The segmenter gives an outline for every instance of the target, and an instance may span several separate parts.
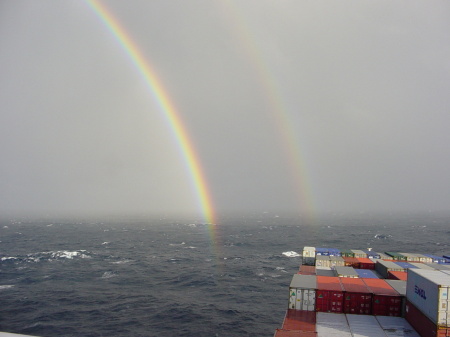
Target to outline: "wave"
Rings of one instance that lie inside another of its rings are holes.
[[[0,290],[10,289],[14,287],[14,285],[0,285]]]
[[[297,257],[301,256],[300,254],[294,251],[286,251],[288,252],[283,252],[282,255],[289,257]]]
[[[44,261],[53,261],[69,259],[72,260],[77,258],[84,259],[88,259],[92,257],[90,252],[83,250],[72,251],[64,250],[59,251],[50,251],[34,253],[28,254],[25,256],[0,257],[0,261],[5,262],[17,262],[32,263],[36,263]]]

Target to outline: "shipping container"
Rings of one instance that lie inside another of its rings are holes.
[[[425,265],[429,266],[436,270],[450,270],[450,266],[444,264],[434,263],[425,263]]]
[[[438,256],[430,254],[422,254],[432,259],[431,263],[446,263],[446,259],[443,257]]]
[[[319,256],[327,256],[329,255],[328,248],[322,248],[316,247],[316,259],[318,255]]]
[[[409,337],[421,337],[405,319],[400,317],[384,316],[376,316],[377,321],[387,336],[392,337],[408,336]]]
[[[378,260],[377,261],[375,266],[375,270],[384,278],[388,278],[388,272],[391,271],[404,271],[406,270],[395,263],[390,261]]]
[[[414,266],[415,268],[419,269],[436,270],[435,268],[431,267],[424,263],[420,262],[411,262],[410,264]]]
[[[406,257],[406,261],[409,262],[420,262],[420,259],[418,255],[413,253],[407,253],[401,252],[397,254],[399,254]]]
[[[360,250],[353,250],[351,251],[355,254],[354,257],[357,258],[367,258],[367,254],[364,251]]]
[[[305,311],[288,309],[286,312],[282,327],[283,330],[295,330],[315,332],[316,330],[316,313],[311,311]]]
[[[275,337],[316,337],[319,335],[315,332],[308,331],[288,330],[280,329],[276,329],[274,336]]]
[[[408,322],[420,335],[422,337],[446,337],[450,336],[450,328],[440,327],[435,324],[417,308],[410,302],[406,299],[406,304],[405,317]]]
[[[379,253],[369,250],[362,250],[367,254],[367,258],[379,259],[381,258],[379,254]]]
[[[402,299],[399,293],[392,288],[385,280],[381,279],[363,279],[363,281],[372,293],[372,315],[391,316],[401,316],[402,310]]]
[[[344,257],[355,257],[355,254],[349,249],[343,249],[345,250],[341,250],[341,256]]]
[[[343,258],[340,256],[330,256],[330,267],[343,266],[345,266],[344,258]]]
[[[303,264],[308,265],[315,265],[315,261],[316,251],[315,247],[304,246],[302,254]]]
[[[294,274],[290,285],[289,294],[289,309],[303,310],[310,311],[315,311],[315,298],[317,283],[315,275],[306,275]]]
[[[339,282],[340,281],[344,290],[344,313],[356,314],[360,314],[371,315],[371,309],[372,295],[370,291],[361,279],[357,278],[339,278]]]
[[[406,270],[406,269],[413,268],[419,268],[413,264],[409,262],[395,261],[397,262],[393,262],[398,265],[402,268]]]
[[[402,308],[401,312],[401,316],[404,317],[405,316],[406,296],[406,282],[401,280],[386,280],[387,283],[395,290],[400,294],[402,301],[401,308]]]
[[[328,248],[329,254],[329,256],[340,257],[341,255],[340,250],[335,248]]]
[[[357,258],[357,260],[359,263],[359,269],[370,269],[374,270],[375,269],[375,265],[376,263],[369,258]]]
[[[343,289],[338,277],[317,276],[316,304],[316,311],[323,312],[343,313],[344,296]]]
[[[307,275],[316,275],[316,267],[308,265],[300,265],[299,271],[298,274]]]
[[[331,265],[330,257],[325,255],[318,255],[316,256],[315,265],[317,267],[330,267]]]
[[[407,299],[435,324],[444,327],[450,327],[450,316],[449,312],[450,296],[450,276],[440,271],[417,269],[408,269],[407,295]]]
[[[335,269],[336,276],[340,277],[357,278],[359,277],[354,268],[350,267],[339,267],[341,266],[333,268]]]
[[[443,259],[444,257],[446,259],[446,263],[450,262],[450,255],[443,255]]]
[[[316,330],[319,337],[352,337],[349,326],[347,320],[346,315],[342,314],[336,314],[330,313],[318,312],[316,320]]]
[[[328,267],[316,267],[316,275],[319,276],[323,276],[334,277],[336,276],[335,272],[332,268]]]
[[[389,270],[387,279],[398,280],[407,281],[407,272],[401,271],[390,271]]]
[[[375,316],[361,315],[357,315],[347,314],[347,320],[353,337],[382,337],[386,335],[376,319]]]
[[[397,252],[384,252],[392,259],[398,261],[404,261],[406,262],[407,260],[406,256],[404,256],[401,254]]]
[[[392,257],[384,253],[380,252],[376,253],[381,257],[378,259],[388,260],[392,259]]]
[[[430,257],[424,254],[416,254],[418,253],[414,254],[417,255],[422,263],[432,263],[433,261],[434,260]]]
[[[355,268],[359,268],[360,267],[360,263],[357,258],[353,257],[345,257],[343,258],[344,262],[344,265],[347,266]]]
[[[379,278],[377,274],[372,270],[368,269],[355,269],[356,272],[360,278]]]

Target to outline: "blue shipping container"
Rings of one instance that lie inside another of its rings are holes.
[[[329,256],[328,248],[317,248],[316,246],[316,256],[321,256],[321,255],[325,256]]]
[[[372,270],[366,269],[355,269],[360,278],[379,278]]]
[[[433,263],[446,263],[446,259],[444,257],[440,257],[435,255],[429,254],[422,254],[433,259]]]
[[[377,253],[373,251],[363,250],[367,255],[367,259],[368,258],[380,259],[380,255]]]

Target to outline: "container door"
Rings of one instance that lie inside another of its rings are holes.
[[[308,307],[307,311],[315,311],[316,295],[316,291],[314,289],[310,289],[312,290],[309,290],[309,294]]]
[[[449,287],[441,286],[439,289],[438,317],[437,317],[439,326],[443,326],[446,327],[450,326],[449,315],[450,298],[450,294],[449,293],[450,289]]]
[[[297,292],[295,288],[290,288],[289,301],[289,309],[295,309],[296,303],[296,296]]]
[[[295,309],[300,310],[304,310],[306,309],[302,309],[302,306],[305,301],[304,294],[304,290],[302,289],[297,289],[297,295]]]

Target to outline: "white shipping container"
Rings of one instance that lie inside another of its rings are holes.
[[[361,250],[350,250],[355,254],[355,258],[367,258],[367,253]]]
[[[408,336],[409,337],[421,337],[405,319],[401,317],[385,316],[375,316],[387,336],[392,337]]]
[[[398,253],[406,257],[407,262],[420,262],[420,258],[416,254],[410,253],[404,253],[400,252]]]
[[[375,316],[365,315],[346,314],[347,318],[351,332],[353,337],[385,337],[387,336],[384,331],[379,324]]]
[[[315,275],[305,275],[295,274],[292,279],[289,290],[289,308],[293,309],[309,311],[315,311],[315,304],[317,283],[317,279]]]
[[[441,326],[450,327],[450,317],[449,313],[450,301],[450,297],[449,293],[450,289],[450,275],[444,273],[439,271],[420,269],[408,269],[407,291],[406,296],[409,301],[434,323]]]
[[[329,256],[319,255],[320,256],[316,256],[315,266],[318,267],[331,267],[331,263],[330,258]]]
[[[317,312],[316,319],[316,329],[318,337],[352,337],[348,323],[345,314],[326,313],[322,312]]]
[[[303,264],[308,265],[315,265],[315,256],[316,254],[315,247],[311,247],[305,246],[303,249],[302,255],[303,259]]]
[[[414,254],[417,255],[419,257],[420,261],[420,262],[425,263],[432,263],[433,261],[434,260],[430,257],[422,254]]]
[[[411,262],[409,263],[418,269],[437,270],[436,269],[427,265],[423,263],[417,262]]]
[[[405,269],[399,265],[391,261],[376,260],[375,270],[384,278],[388,278],[388,272],[391,271],[405,271]]]

